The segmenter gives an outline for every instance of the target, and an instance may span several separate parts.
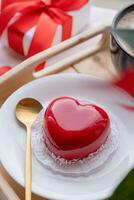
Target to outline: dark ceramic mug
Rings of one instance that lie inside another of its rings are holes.
[[[112,60],[115,66],[119,72],[124,72],[130,69],[134,68],[134,56],[130,55],[124,47],[123,46],[125,45],[122,45],[118,36],[114,33],[111,36],[110,43],[110,47],[112,58]],[[118,13],[115,17],[113,21],[112,26],[114,28],[116,28],[118,23],[121,19],[124,16],[128,13],[132,11],[134,11],[134,4],[131,5],[125,8],[119,12]]]

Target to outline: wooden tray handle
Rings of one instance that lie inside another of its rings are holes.
[[[34,72],[33,74],[34,78],[41,78],[41,77],[54,74],[64,70],[70,66],[75,64],[86,58],[91,56],[95,54],[104,48],[106,41],[107,41],[105,36],[107,35],[103,33],[102,36],[101,40],[94,46],[92,46],[89,48],[87,48],[83,50],[76,54],[66,58],[63,60],[59,61],[52,65],[38,72]]]
[[[0,200],[20,200],[20,199],[8,183],[2,175],[0,173]]]
[[[25,61],[18,65],[10,71],[5,74],[0,80],[0,101],[11,94],[14,91],[26,83],[37,78],[59,72],[61,70],[63,70],[68,67],[68,66],[80,61],[85,58],[91,56],[102,49],[105,45],[105,44],[108,39],[107,35],[108,35],[107,31],[106,30],[106,25],[102,25],[98,27],[93,29],[89,29],[86,31],[80,34],[61,43],[37,54],[25,60]],[[94,46],[89,49],[89,48],[86,49],[68,58],[64,59],[64,61],[57,62],[57,63],[39,72],[34,72],[35,67],[52,57],[70,48],[94,37],[102,33],[102,39]]]

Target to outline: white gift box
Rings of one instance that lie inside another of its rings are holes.
[[[90,1],[80,9],[75,11],[67,12],[70,16],[72,16],[73,21],[72,26],[72,36],[76,35],[77,34],[85,29],[89,22],[90,6]],[[23,38],[23,47],[24,55],[27,56],[34,33],[36,29],[36,25],[26,32]],[[6,30],[3,33],[2,38],[1,36],[1,41],[3,45],[10,48],[8,42],[8,38],[7,31],[8,27],[16,21],[20,15],[20,13],[17,13],[10,21],[8,25]],[[62,27],[63,26],[59,25],[57,31],[53,40],[52,46],[57,44],[61,42],[62,31]],[[50,62],[47,62],[47,66],[49,63]]]

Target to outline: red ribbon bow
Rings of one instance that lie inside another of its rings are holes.
[[[24,54],[23,47],[23,38],[26,32],[32,28],[32,27],[36,26],[36,30],[33,37],[28,53],[27,57],[34,55],[34,54],[51,47],[59,23],[62,27],[62,41],[70,37],[72,29],[72,17],[67,14],[66,11],[70,11],[79,9],[86,4],[90,0],[4,0],[2,3],[2,11],[0,17],[0,35],[2,35],[3,31],[8,27],[8,39],[10,47],[23,54]],[[17,13],[21,13],[20,17],[12,24],[8,26],[9,22]],[[18,33],[16,32],[18,29]]]

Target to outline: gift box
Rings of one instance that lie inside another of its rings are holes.
[[[67,39],[82,31],[88,24],[89,19],[89,15],[90,1],[88,0],[28,0],[22,1],[20,0],[2,0],[2,10],[0,18],[0,32],[2,44],[7,47],[9,47],[22,54],[26,57],[29,57],[52,46],[57,44],[62,41]]]

